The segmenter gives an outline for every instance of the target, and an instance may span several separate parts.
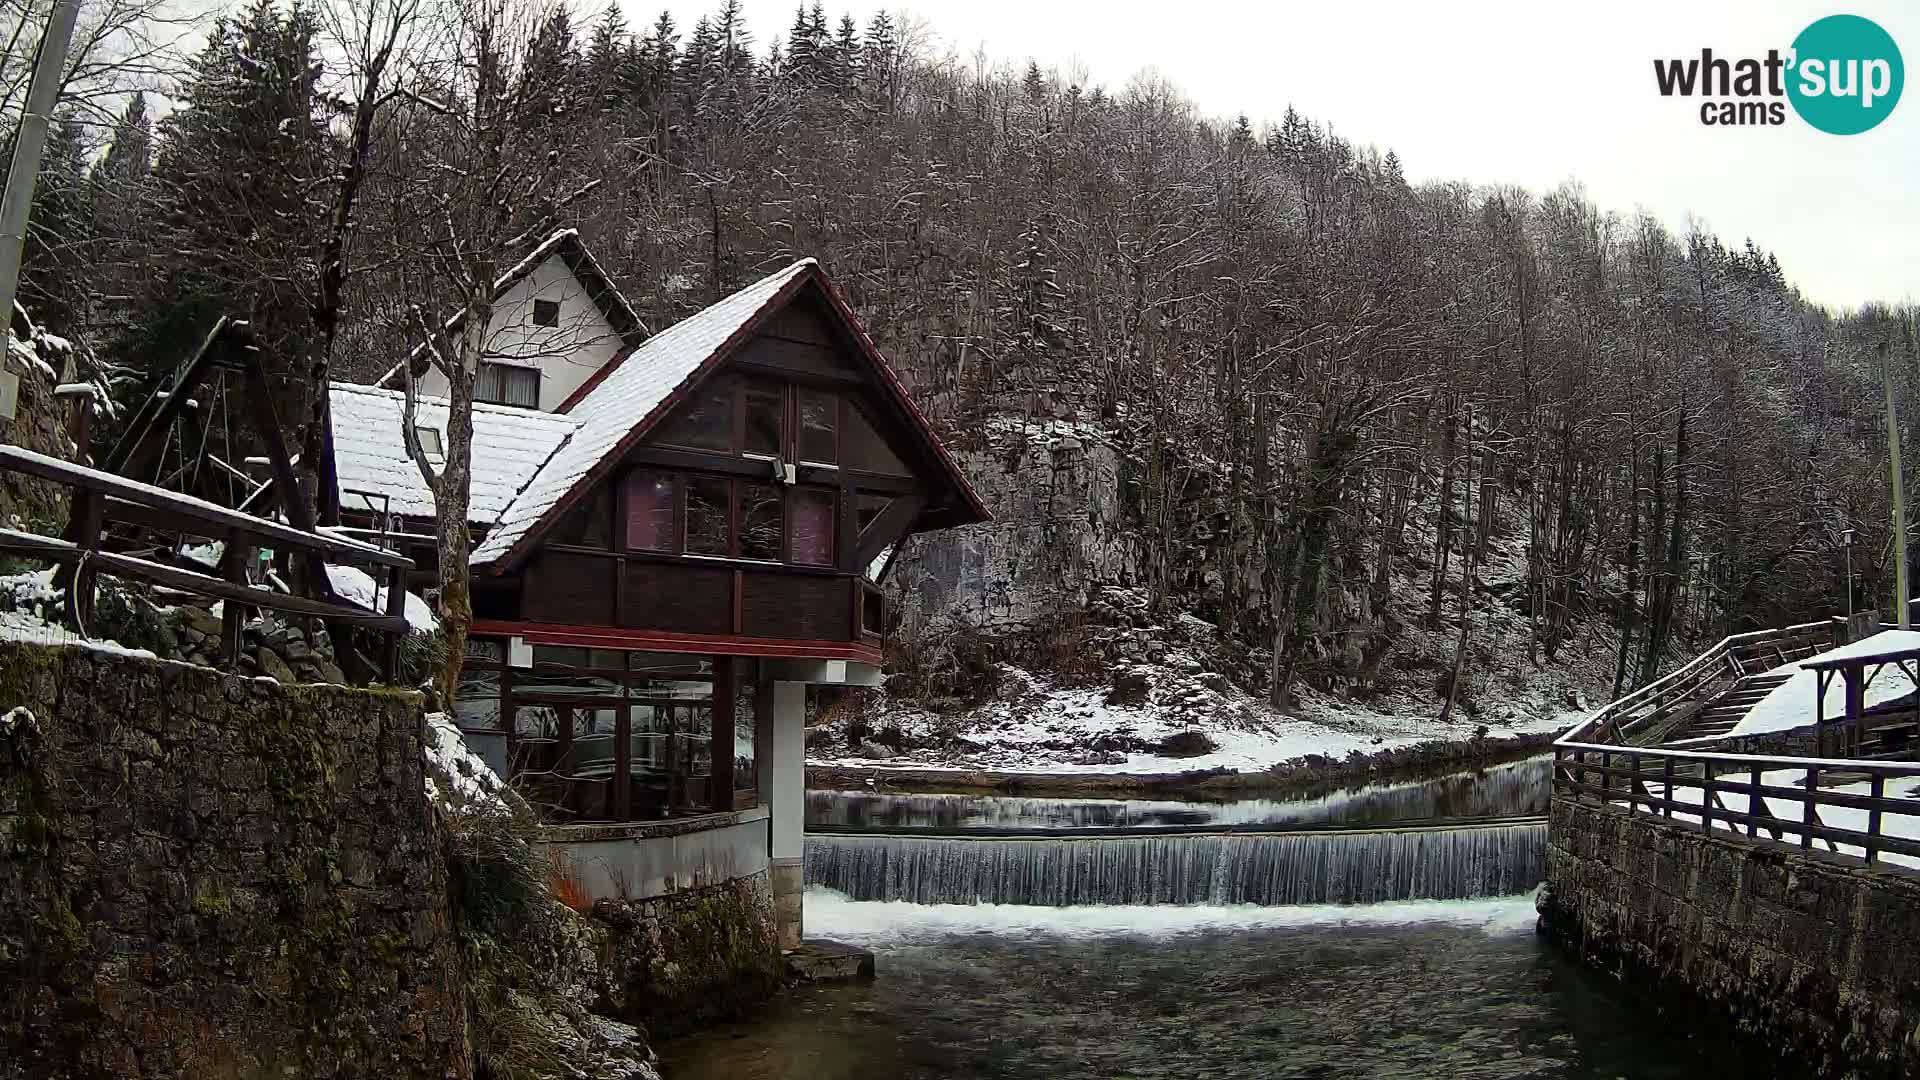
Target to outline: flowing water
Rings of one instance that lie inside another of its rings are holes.
[[[859,791],[814,790],[807,795],[807,825],[879,830],[900,827],[969,830],[1000,828],[1130,828],[1252,825],[1375,824],[1419,819],[1503,817],[1546,814],[1551,757],[1533,758],[1421,780],[1361,785],[1293,799],[1251,799],[1217,802],[1184,802],[1164,800],[1066,799],[937,794],[882,794]]]
[[[879,975],[872,983],[801,988],[776,1003],[766,1017],[660,1046],[664,1080],[1340,1080],[1403,1076],[1484,1080],[1769,1077],[1767,1063],[1738,1061],[1738,1047],[1688,1037],[1626,998],[1616,982],[1582,969],[1535,938],[1531,899],[1328,907],[1023,908],[851,902],[817,890],[807,897],[809,931],[874,949]]]
[[[808,848],[807,933],[873,949],[879,977],[869,984],[803,987],[777,1001],[764,1017],[660,1046],[665,1080],[1265,1080],[1271,1078],[1441,1077],[1471,1079],[1770,1076],[1766,1062],[1739,1062],[1737,1046],[1694,1039],[1654,1018],[1610,980],[1587,971],[1536,939],[1531,891],[1544,874],[1545,825],[1512,821],[1440,824],[1433,819],[1510,818],[1545,813],[1546,764],[1536,760],[1414,783],[1374,785],[1293,800],[1191,803],[815,793],[810,801]]]
[[[939,838],[839,835],[809,837],[806,867],[808,881],[862,900],[905,900],[920,903],[976,903],[1062,905],[1367,903],[1380,901],[1504,896],[1530,890],[1545,877],[1545,824],[1505,826],[1363,831],[1331,830],[1260,834],[1046,838]]]

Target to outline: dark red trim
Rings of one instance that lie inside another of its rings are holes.
[[[613,627],[537,623],[505,620],[475,619],[470,632],[474,636],[497,636],[520,637],[532,644],[660,652],[825,660],[850,660],[880,666],[882,659],[879,646],[858,642],[762,638],[733,635],[705,635],[629,630]]]
[[[554,411],[560,414],[567,414],[574,405],[599,384],[637,349],[636,346],[623,349],[612,357],[564,399]]]

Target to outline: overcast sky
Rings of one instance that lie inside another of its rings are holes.
[[[1704,45],[1733,58],[1786,47],[1814,19],[1844,11],[1874,19],[1901,45],[1909,70],[1920,63],[1920,3],[1850,0],[1843,5],[1765,0],[1619,0],[1607,5],[1483,0],[1446,4],[1417,0],[1316,0],[1312,3],[1185,0],[1147,4],[1121,0],[915,0],[903,7],[935,32],[941,47],[969,57],[979,48],[1001,62],[1086,71],[1091,82],[1117,92],[1135,72],[1151,67],[1177,85],[1207,114],[1276,121],[1288,104],[1351,140],[1397,151],[1410,178],[1522,184],[1539,192],[1577,178],[1601,207],[1625,214],[1644,206],[1679,232],[1691,213],[1733,246],[1748,236],[1777,255],[1790,278],[1813,299],[1836,307],[1920,297],[1920,91],[1910,89],[1888,119],[1866,134],[1838,137],[1819,133],[1790,114],[1785,126],[1720,129],[1700,125],[1697,100],[1661,99],[1653,84],[1652,58],[1696,55]],[[790,26],[796,0],[743,0],[759,50]],[[665,5],[684,30],[718,0],[620,0],[631,22],[642,28]],[[878,5],[827,2],[831,20],[850,10],[862,24]]]

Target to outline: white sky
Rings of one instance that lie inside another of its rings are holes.
[[[1691,213],[1734,247],[1748,237],[1777,254],[1789,277],[1814,300],[1838,307],[1920,298],[1920,90],[1910,84],[1892,115],[1872,131],[1849,137],[1826,136],[1791,116],[1784,127],[1712,128],[1699,124],[1697,99],[1662,99],[1654,88],[1652,59],[1696,55],[1704,45],[1734,59],[1786,47],[1809,22],[1844,11],[1876,20],[1901,46],[1911,82],[1920,64],[1920,4],[1910,0],[1848,0],[1843,4],[1781,0],[1621,0],[1605,5],[1486,0],[1450,5],[1422,0],[1326,0],[1241,3],[1219,0],[1142,3],[1137,0],[914,0],[903,7],[935,33],[941,48],[1023,67],[1029,57],[1117,92],[1134,73],[1150,67],[1184,90],[1205,114],[1277,121],[1288,104],[1352,141],[1398,151],[1409,178],[1522,184],[1540,193],[1573,177],[1602,208],[1625,213],[1644,206],[1680,232]],[[718,0],[620,0],[631,24],[642,30],[665,6],[685,31]],[[758,51],[790,26],[797,0],[743,0]],[[878,4],[826,2],[830,21],[850,10],[863,25]]]

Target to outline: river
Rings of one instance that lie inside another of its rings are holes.
[[[1534,934],[1530,840],[1508,833],[1501,852],[1462,856],[1448,830],[1397,829],[1397,823],[1535,812],[1534,762],[1403,785],[1379,785],[1288,802],[1197,804],[816,794],[809,808],[814,824],[889,834],[810,838],[807,933],[873,949],[879,977],[870,983],[801,987],[754,1019],[659,1046],[665,1080],[1111,1080],[1406,1077],[1517,1078],[1707,1077],[1733,1073],[1737,1047],[1673,1030],[1615,984],[1549,949]],[[1220,903],[1217,882],[1248,877],[1237,868],[1258,862],[1278,893],[1311,897],[1327,890],[1298,883],[1342,881],[1385,903]],[[1390,861],[1352,859],[1329,872],[1317,829],[1336,847],[1366,836],[1426,836]],[[848,846],[945,845],[877,873],[847,861]],[[1025,832],[1111,828],[1113,835],[1035,838]],[[976,869],[1010,857],[1032,864],[1010,876]],[[1166,878],[1197,882],[1176,892],[1199,900],[1167,902]],[[872,895],[855,898],[820,883],[832,875]],[[1209,836],[1194,830],[1251,827],[1273,834]],[[956,891],[975,903],[911,902],[886,895],[941,899]],[[1458,863],[1481,871],[1443,876],[1420,868]],[[995,844],[1066,854],[992,854]],[[1084,885],[1064,892],[1051,882],[1078,874]],[[1765,1064],[1740,1062],[1738,1072],[1764,1078]],[[995,903],[1001,892],[1041,902]],[[939,837],[907,837],[915,828],[940,830]],[[1451,895],[1471,898],[1410,900],[1405,895]]]

